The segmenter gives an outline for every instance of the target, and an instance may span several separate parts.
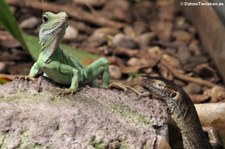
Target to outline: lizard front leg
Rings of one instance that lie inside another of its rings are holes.
[[[110,76],[109,75],[109,71],[108,60],[105,58],[101,58],[97,60],[84,69],[85,78],[85,82],[89,82],[93,83],[89,85],[96,86],[96,81],[95,81],[98,76],[101,75],[102,75],[102,85],[106,87],[109,85],[109,80]]]
[[[33,78],[37,76],[40,70],[40,69],[37,62],[35,62],[32,67],[29,73],[28,77],[32,77]]]
[[[37,63],[38,62],[35,62],[32,67],[30,71],[28,76],[16,76],[12,79],[22,79],[32,81],[34,81],[34,77],[36,77],[40,71],[40,69]]]

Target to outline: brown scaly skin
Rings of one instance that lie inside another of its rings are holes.
[[[167,105],[171,114],[171,116],[175,121],[181,131],[183,141],[183,145],[185,149],[212,149],[212,147],[203,131],[195,108],[190,98],[187,94],[183,89],[172,82],[159,77],[141,76],[140,79],[141,84],[147,89],[151,92],[155,94],[163,100]]]

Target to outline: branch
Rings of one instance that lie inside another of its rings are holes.
[[[119,29],[123,27],[123,24],[121,23],[115,22],[106,18],[97,16],[91,14],[86,12],[80,11],[71,7],[60,5],[53,4],[45,2],[34,1],[26,0],[6,0],[6,1],[9,5],[16,6],[25,7],[33,9],[42,10],[43,12],[43,9],[57,13],[58,12],[63,11],[67,12],[69,16],[75,19],[91,23],[95,24],[99,26],[106,26],[114,28]],[[44,5],[44,9],[43,7]]]
[[[167,68],[176,78],[190,82],[191,82],[201,85],[209,87],[213,87],[218,86],[218,85],[208,81],[200,79],[201,78],[194,78],[181,73],[174,68],[170,65],[168,65],[168,64],[165,60],[161,60],[161,64]]]

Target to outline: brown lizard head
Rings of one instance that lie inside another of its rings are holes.
[[[191,102],[189,97],[183,90],[183,89],[171,81],[167,80],[163,78],[157,77],[153,77],[145,75],[146,76],[141,76],[139,80],[143,86],[144,87],[156,95],[166,103],[170,110],[172,114],[180,115],[181,109],[185,107],[182,106],[188,107],[190,103],[188,102]],[[187,99],[189,100],[186,100]]]

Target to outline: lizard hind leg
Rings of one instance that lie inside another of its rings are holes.
[[[95,82],[96,78],[101,75],[102,75],[102,85],[106,87],[109,85],[109,80],[110,76],[109,75],[109,71],[108,60],[105,58],[99,58],[99,59],[95,61],[84,69],[85,76],[86,78],[86,82]]]

